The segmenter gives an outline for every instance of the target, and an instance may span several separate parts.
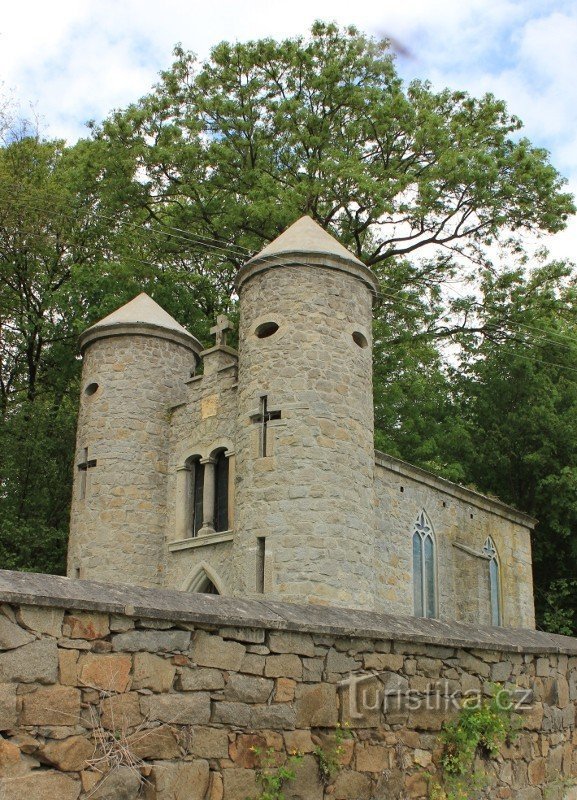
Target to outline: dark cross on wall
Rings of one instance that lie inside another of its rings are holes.
[[[281,410],[268,410],[268,399],[266,395],[263,395],[260,400],[260,412],[252,416],[252,422],[260,425],[260,430],[259,453],[260,457],[267,457],[267,447],[268,423],[272,420],[281,419]]]
[[[82,472],[81,481],[81,486],[80,493],[82,498],[86,497],[87,473],[88,469],[96,467],[97,463],[97,459],[88,459],[88,448],[84,448],[83,461],[78,464],[78,469]]]

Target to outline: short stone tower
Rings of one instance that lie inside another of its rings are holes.
[[[144,293],[82,333],[80,344],[84,358],[77,438],[68,563],[68,576],[149,586],[162,585],[163,546],[166,517],[166,478],[169,442],[169,406],[184,389],[185,382],[194,372],[202,345],[149,297]]]
[[[379,286],[372,272],[310,218],[304,216],[241,268],[237,278],[240,306],[237,441],[236,531],[233,554],[237,590],[252,596],[263,591],[272,598],[373,608],[374,499],[373,494],[374,457],[371,342],[372,302]]]

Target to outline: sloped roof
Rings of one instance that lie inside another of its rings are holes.
[[[286,253],[315,253],[334,256],[351,261],[364,266],[354,255],[309,216],[305,215],[294,223],[256,255],[253,259],[260,259],[267,256],[274,256]]]

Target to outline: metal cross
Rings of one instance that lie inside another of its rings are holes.
[[[233,326],[232,324],[225,315],[218,315],[216,319],[216,325],[210,329],[210,333],[216,336],[216,346],[221,346],[226,345],[227,330],[232,330]]]
[[[87,474],[88,469],[96,467],[97,463],[97,459],[88,459],[88,448],[84,448],[84,460],[78,464],[78,469],[82,472],[81,481],[81,488],[80,493],[82,499],[86,496]]]
[[[279,410],[272,411],[268,409],[268,399],[266,395],[263,395],[260,400],[260,413],[253,415],[252,418],[253,423],[258,423],[260,426],[260,445],[259,449],[261,457],[267,457],[267,432],[268,424],[271,420],[280,419],[281,417],[281,411]]]

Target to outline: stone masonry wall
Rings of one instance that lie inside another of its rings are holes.
[[[575,710],[577,699],[577,640],[532,631],[488,629],[393,617],[366,612],[247,601],[0,571],[0,800],[245,800],[260,797],[257,777],[258,757],[253,748],[268,749],[281,762],[296,750],[303,755],[295,779],[284,788],[286,800],[402,800],[427,797],[426,776],[438,774],[440,726],[451,712],[423,707],[410,711],[406,704],[357,713],[362,691],[355,689],[353,706],[350,688],[341,685],[351,674],[375,676],[368,683],[425,696],[444,682],[451,692],[483,691],[492,680],[530,690],[530,709],[521,714],[519,737],[494,760],[477,762],[490,782],[482,797],[524,800],[575,800],[577,769]],[[325,786],[320,780],[318,749],[330,750],[339,724],[350,725],[350,738],[345,738],[338,770]]]

